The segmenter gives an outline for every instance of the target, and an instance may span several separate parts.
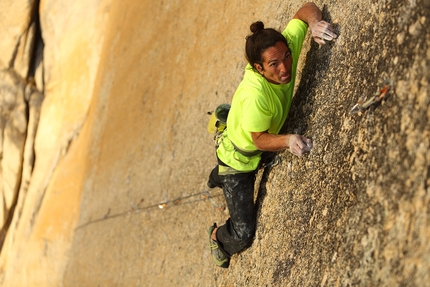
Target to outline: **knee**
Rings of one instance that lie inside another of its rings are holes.
[[[218,173],[218,166],[216,166],[211,172],[209,176],[209,178],[207,184],[209,188],[213,188],[217,187],[222,188],[222,182]]]
[[[238,244],[240,244],[244,248],[250,245],[251,245],[252,242],[254,238],[255,233],[255,229],[254,225],[250,225],[246,226],[241,227],[243,228],[238,228],[236,231],[236,233],[237,237],[236,237]]]

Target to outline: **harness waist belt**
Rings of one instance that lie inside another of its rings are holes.
[[[247,157],[252,157],[262,153],[263,152],[259,150],[251,151],[245,151],[236,146],[231,140],[230,141],[232,144],[235,150],[241,154]]]

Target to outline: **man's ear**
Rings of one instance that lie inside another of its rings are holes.
[[[260,64],[256,63],[254,63],[254,68],[257,69],[258,72],[263,75],[264,70],[262,66]]]

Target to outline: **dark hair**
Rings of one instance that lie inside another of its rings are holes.
[[[246,45],[245,49],[246,57],[249,63],[253,69],[255,69],[254,64],[258,64],[263,68],[263,62],[262,53],[270,47],[275,46],[277,42],[283,42],[288,47],[287,41],[283,35],[279,32],[274,29],[270,28],[264,28],[264,22],[258,21],[250,24],[250,29],[253,34],[246,37]]]

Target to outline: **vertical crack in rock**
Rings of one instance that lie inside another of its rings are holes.
[[[17,200],[19,188],[21,184],[23,163],[23,151],[26,139],[27,126],[28,122],[27,111],[27,104],[25,101],[25,84],[21,77],[13,70],[10,69],[5,71],[1,71],[0,78],[0,85],[1,113],[0,126],[2,130],[1,147],[2,156],[1,167],[1,189],[2,195],[0,199],[1,203],[0,220],[1,227],[0,236],[0,244],[2,244],[10,225]]]
[[[40,0],[36,0],[35,5],[32,12],[32,18],[30,26],[35,25],[33,49],[31,50],[29,66],[28,72],[26,77],[30,84],[34,81],[34,78],[36,74],[36,71],[42,63],[43,59],[43,55],[44,43],[42,37],[39,10]],[[42,89],[42,86],[37,88]],[[43,68],[42,71],[43,73]],[[43,81],[43,76],[42,79]]]
[[[2,205],[0,240],[0,250],[1,252],[7,232],[11,227],[13,217],[21,217],[23,203],[26,195],[35,160],[34,141],[40,114],[40,110],[43,99],[43,51],[44,45],[42,37],[39,15],[39,0],[34,3],[28,28],[19,40],[8,70],[0,72],[4,75],[0,76],[0,104],[1,116],[0,123],[1,133],[0,142],[1,146],[0,155],[1,166],[0,175],[2,186]]]

